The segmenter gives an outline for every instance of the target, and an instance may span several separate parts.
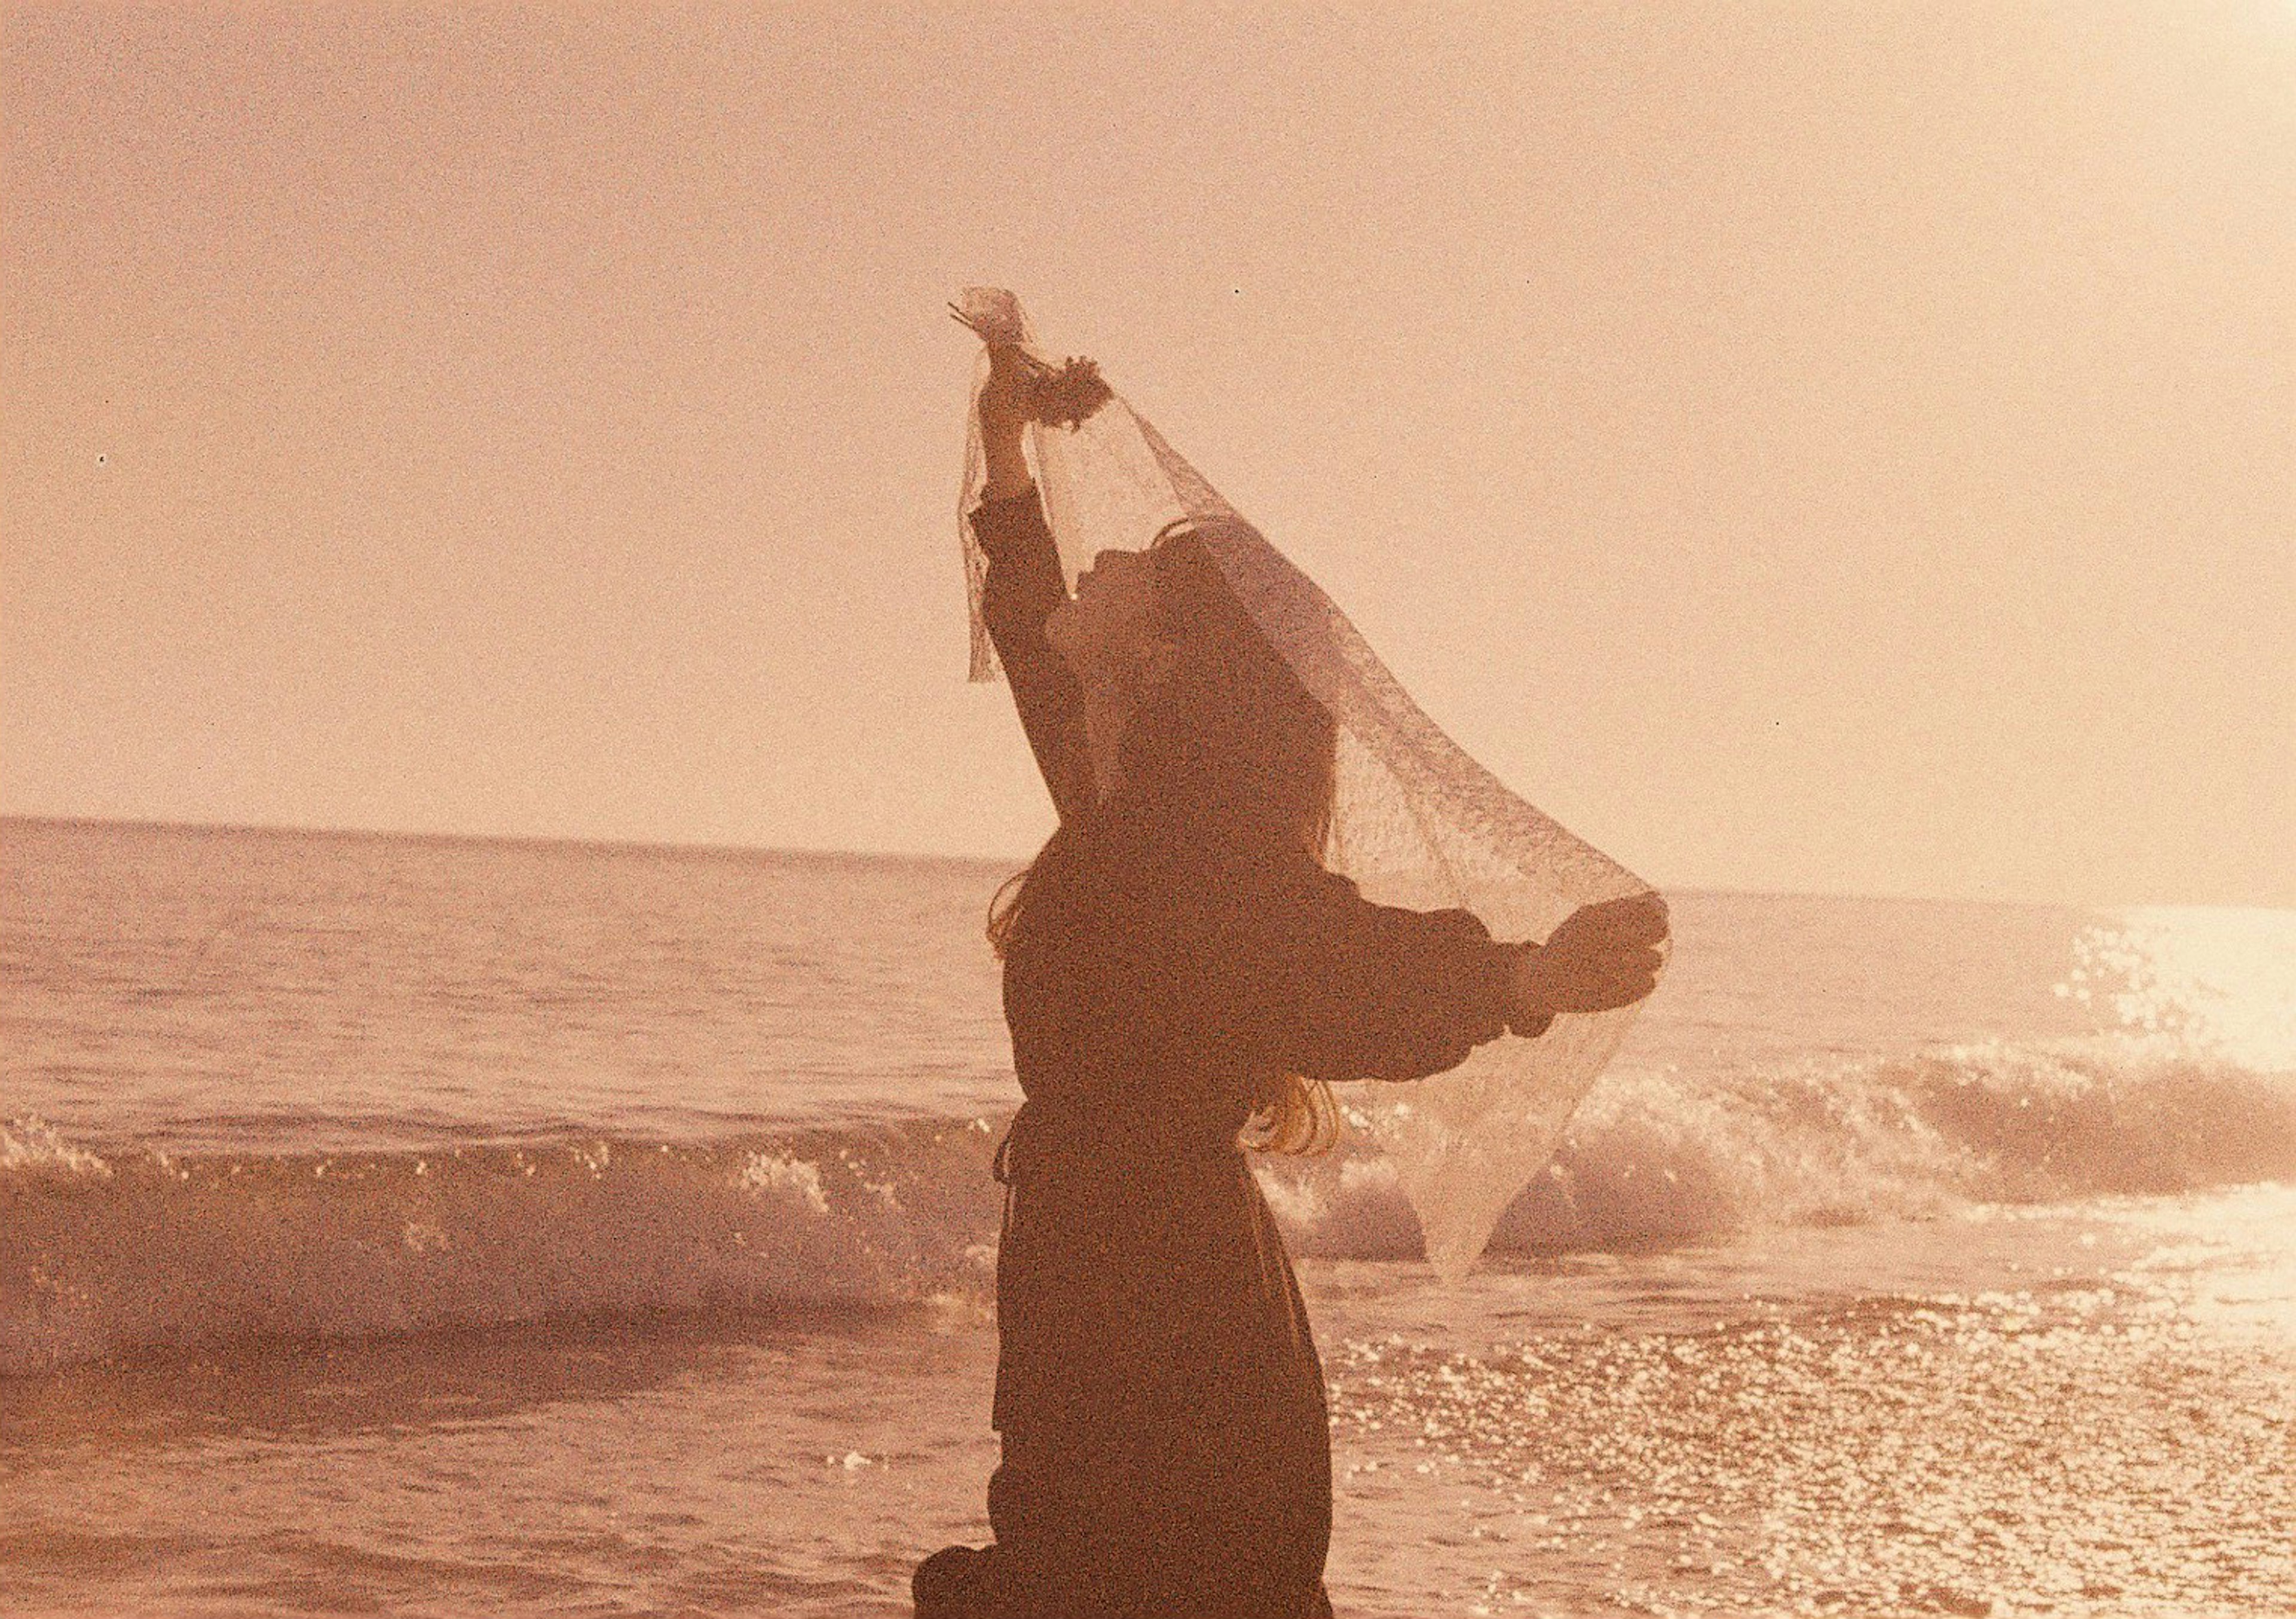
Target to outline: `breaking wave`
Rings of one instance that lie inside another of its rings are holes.
[[[902,1123],[696,1143],[597,1140],[368,1153],[182,1156],[66,1140],[30,1119],[0,1129],[0,1374],[29,1374],[128,1350],[193,1347],[251,1337],[360,1337],[584,1315],[720,1309],[808,1315],[989,1296],[1000,1191],[988,1173],[1001,1118]],[[2042,1046],[1985,1044],[1726,1076],[1617,1072],[1595,1089],[1549,1168],[1503,1216],[1491,1245],[1500,1251],[1616,1248],[1698,1240],[1764,1224],[1842,1223],[1936,1214],[1973,1203],[2042,1202],[2296,1177],[2296,1079],[2159,1040]],[[1390,1165],[1364,1149],[1309,1161],[1262,1161],[1262,1183],[1301,1255],[1366,1259],[1418,1258],[1419,1229]]]

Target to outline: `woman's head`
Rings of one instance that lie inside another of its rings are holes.
[[[1046,635],[1055,650],[1086,684],[1121,683],[1136,689],[1153,681],[1172,652],[1173,631],[1152,552],[1104,551],[1078,576],[1073,597],[1057,606],[1046,622]]]
[[[1109,738],[1102,769],[1113,771],[1109,797],[1186,819],[1217,820],[1226,835],[1272,835],[1322,857],[1331,823],[1336,732],[1325,709],[1308,695],[1229,589],[1206,543],[1186,526],[1175,525],[1144,552],[1106,552],[1078,578],[1075,598],[1054,611],[1047,636],[1078,676]]]

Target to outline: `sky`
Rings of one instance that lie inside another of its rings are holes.
[[[974,346],[943,308],[967,284],[1014,288],[1052,349],[1084,355],[1347,610],[1438,723],[1526,797],[1660,886],[2120,904],[2296,904],[2296,4],[1505,5],[5,6],[0,38],[0,814],[1024,856],[1053,821],[1002,687],[969,685],[955,496]]]

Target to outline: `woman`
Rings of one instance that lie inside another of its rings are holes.
[[[1291,1262],[1240,1143],[1270,1150],[1321,1150],[1336,1131],[1331,1081],[1417,1078],[1448,1068],[1505,1030],[1536,1034],[1557,1012],[1602,1010],[1639,1000],[1653,985],[1665,912],[1653,897],[1580,910],[1543,947],[1499,944],[1465,911],[1417,912],[1372,904],[1324,867],[1335,772],[1335,730],[1227,592],[1210,555],[1181,530],[1144,552],[1105,552],[1069,594],[1021,447],[1031,405],[1027,368],[996,348],[978,409],[988,477],[972,525],[990,560],[983,609],[1022,722],[1061,815],[1058,830],[993,916],[1022,1106],[996,1159],[1007,1191],[997,1273],[1000,1346],[993,1419],[1004,1448],[988,1492],[995,1545],[935,1553],[914,1581],[920,1619],[1329,1615],[1321,1574],[1331,1533],[1331,1473],[1323,1377]]]

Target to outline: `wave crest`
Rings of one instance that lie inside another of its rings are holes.
[[[24,1119],[0,1132],[0,1373],[29,1373],[135,1348],[194,1346],[242,1338],[364,1336],[601,1313],[719,1309],[805,1314],[958,1297],[987,1308],[1001,1193],[988,1169],[1001,1120],[930,1121],[684,1145],[601,1140],[372,1154],[168,1156],[136,1150],[98,1152]],[[2163,1040],[1944,1047],[1914,1056],[1703,1077],[1677,1073],[1613,1073],[1577,1116],[1553,1165],[1506,1209],[1492,1241],[1500,1251],[1630,1247],[1705,1239],[1767,1224],[1824,1224],[1931,1215],[1969,1204],[2164,1192],[2296,1175],[2296,1075],[2253,1070]],[[1261,1159],[1259,1174],[1278,1217],[1303,1256],[1406,1260],[1422,1255],[1418,1225],[1389,1165],[1359,1141],[1324,1160]]]

